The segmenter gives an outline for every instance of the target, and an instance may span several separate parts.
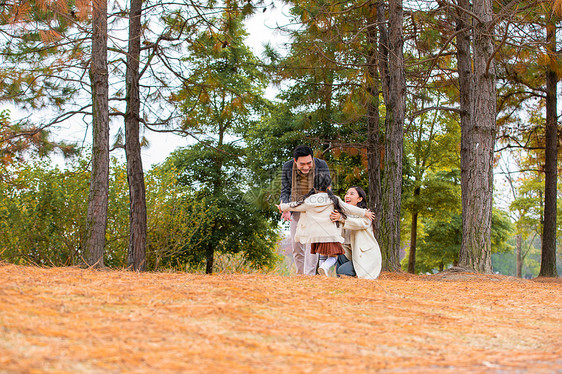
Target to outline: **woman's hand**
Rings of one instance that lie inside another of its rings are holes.
[[[375,219],[374,218],[374,213],[369,209],[368,208],[365,212],[365,217],[371,220]]]
[[[330,217],[331,221],[335,222],[342,221],[341,216],[341,214],[337,211],[333,211],[332,213],[331,211]]]

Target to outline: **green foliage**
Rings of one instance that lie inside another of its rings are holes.
[[[184,62],[189,66],[189,74],[183,88],[173,95],[173,100],[179,102],[185,115],[183,124],[183,128],[191,133],[198,133],[204,136],[210,131],[214,133],[232,131],[236,133],[242,131],[256,120],[253,116],[263,108],[267,103],[262,97],[267,81],[265,74],[258,67],[258,61],[244,42],[244,38],[247,34],[243,28],[241,15],[224,12],[222,17],[212,20],[218,28],[217,32],[205,31],[200,33],[195,41],[190,46],[188,56],[184,58]]]
[[[277,239],[277,231],[274,223],[270,221],[272,208],[260,198],[261,192],[255,192],[256,183],[248,183],[249,170],[244,160],[248,159],[245,145],[240,137],[257,124],[257,119],[270,104],[262,96],[267,82],[265,74],[258,68],[258,62],[244,42],[246,33],[242,26],[244,11],[240,12],[235,9],[226,11],[213,21],[217,28],[216,32],[206,31],[199,33],[195,43],[189,47],[190,54],[184,59],[190,66],[189,75],[183,88],[173,96],[185,114],[183,129],[198,140],[198,144],[172,152],[164,167],[177,172],[177,184],[190,189],[190,197],[199,204],[190,208],[193,216],[205,214],[197,223],[197,229],[188,235],[182,248],[177,250],[168,262],[174,266],[189,266],[197,268],[206,263],[206,271],[212,271],[214,259],[218,255],[242,254],[245,263],[254,268],[273,266],[275,262],[274,251]]]
[[[434,269],[441,271],[449,265],[457,263],[462,239],[462,219],[460,214],[450,214],[447,218],[430,221],[426,224],[424,229],[425,235],[421,236],[418,242],[418,247],[416,263],[416,271],[422,273],[434,271]]]
[[[212,214],[205,207],[204,202],[193,198],[191,188],[178,182],[178,170],[163,164],[154,168],[146,174],[148,222],[147,255],[147,268],[154,270],[169,267],[180,270],[185,270],[186,261],[180,261],[184,257],[185,248],[189,248],[186,243],[197,243],[195,236],[206,237],[209,232],[202,232],[212,218]]]
[[[402,206],[410,214],[418,213],[422,216],[433,216],[442,212],[451,212],[460,211],[460,136],[460,127],[457,122],[448,115],[434,113],[430,115],[423,115],[413,122],[405,138],[403,198]]]
[[[3,259],[19,264],[60,265],[71,265],[80,263],[80,241],[84,228],[84,214],[86,206],[89,177],[83,165],[77,165],[75,169],[62,171],[44,161],[40,161],[33,164],[14,164],[1,170],[0,205],[0,229],[1,255]]]
[[[517,224],[520,231],[525,233],[526,236],[531,231],[541,232],[542,228],[541,222],[543,210],[542,203],[544,191],[544,178],[539,177],[533,178],[530,174],[527,178],[522,178],[517,189],[517,198],[514,199],[510,206],[510,210],[519,213],[519,219]]]
[[[492,253],[499,253],[511,251],[514,247],[508,243],[508,241],[514,232],[514,226],[509,217],[507,213],[501,210],[494,208],[492,211],[492,230],[491,235],[492,249]]]
[[[521,158],[518,159],[519,167],[531,169],[519,174],[519,177],[515,180],[511,180],[512,190],[514,197],[510,205],[509,210],[515,217],[515,223],[517,234],[521,235],[524,243],[534,243],[534,239],[541,237],[543,228],[542,223],[543,219],[544,191],[544,175],[538,170],[532,170],[533,167],[541,167],[542,163],[543,152],[530,151],[525,153],[520,153]],[[522,256],[524,265],[522,271],[527,267],[527,272],[522,274],[523,276],[528,275],[537,276],[541,258],[540,250],[541,244],[538,244],[523,246]],[[557,241],[561,243],[562,233],[562,180],[559,179],[557,191],[558,195],[557,210]],[[562,267],[561,252],[558,248],[556,261],[558,272]],[[539,249],[534,250],[535,246]]]
[[[35,161],[28,163],[15,164],[3,169],[0,208],[3,213],[0,217],[0,239],[2,243],[2,258],[15,263],[62,266],[67,265],[78,265],[84,263],[82,256],[82,242],[84,235],[89,183],[89,173],[86,161],[80,160],[62,170],[46,161]],[[128,192],[125,167],[114,163],[110,179],[109,206],[107,229],[107,241],[104,262],[108,267],[122,267],[126,265],[126,257],[128,242]]]
[[[427,271],[427,267],[441,269],[441,260],[444,255],[449,264],[458,261],[458,249],[461,243],[462,225],[458,227],[456,220],[461,218],[461,200],[460,169],[454,168],[449,170],[423,170],[423,180],[415,182],[419,187],[419,195],[414,194],[413,187],[405,183],[406,187],[402,202],[402,214],[404,218],[401,227],[401,237],[403,243],[409,243],[411,239],[411,216],[414,212],[418,213],[416,261],[416,271]],[[440,242],[431,244],[437,246],[444,246],[429,250],[425,244],[424,233],[430,235],[428,230],[440,232],[435,234],[444,239]],[[407,255],[402,262],[402,267],[407,270],[409,258]],[[452,220],[453,224],[449,224]]]
[[[291,158],[292,151],[298,144],[307,144],[317,151],[317,156],[327,161],[332,170],[335,192],[341,194],[351,185],[367,186],[366,169],[366,103],[374,99],[368,92],[373,82],[367,73],[367,52],[372,46],[365,44],[366,26],[368,22],[369,6],[346,2],[322,1],[291,1],[291,18],[294,24],[300,24],[299,29],[288,27],[285,31],[293,37],[287,53],[284,57],[270,47],[266,48],[266,54],[271,62],[274,81],[284,82],[284,86],[278,97],[279,102],[261,122],[258,127],[249,129],[244,137],[250,146],[252,170],[259,176],[272,181],[277,177],[274,170]]]
[[[421,227],[425,219],[431,219],[443,214],[460,213],[461,209],[460,166],[460,127],[457,119],[446,112],[433,111],[422,114],[412,121],[405,135],[404,148],[402,206],[402,216],[407,223],[411,222],[410,217],[416,213]],[[417,97],[412,101],[413,110],[418,110],[427,105],[426,101],[437,102],[442,99],[428,90],[424,90],[417,93]],[[411,241],[412,225],[404,224],[401,228],[402,243]]]
[[[116,159],[112,159],[109,178],[109,198],[107,217],[106,240],[104,258],[104,265],[115,268],[123,268],[127,266],[127,253],[129,238],[129,191],[128,187],[126,165],[118,163]],[[86,212],[84,212],[84,223],[86,219]]]
[[[457,265],[462,238],[462,218],[460,214],[452,213],[447,216],[433,220],[429,220],[425,226],[424,235],[420,238],[418,248],[416,266],[416,271],[422,273],[436,271],[440,271],[452,265]],[[512,224],[506,213],[494,208],[492,216],[492,253],[501,253],[510,251],[514,248],[507,242],[513,230]]]
[[[173,265],[200,267],[208,260],[209,254],[231,254],[242,253],[245,262],[253,268],[270,267],[276,262],[274,252],[278,237],[276,225],[268,219],[269,206],[265,210],[252,199],[255,195],[243,191],[245,177],[244,170],[239,158],[231,157],[213,148],[208,148],[201,145],[175,151],[167,160],[166,167],[177,171],[178,185],[192,189],[193,200],[198,204],[191,207],[190,214],[196,217],[205,213],[197,223],[197,230],[186,239],[184,245],[170,260]],[[222,151],[230,148],[223,146]]]
[[[529,279],[538,276],[540,268],[540,252],[541,254],[540,243],[535,236],[522,241],[522,262],[521,277]],[[500,252],[492,254],[492,263],[494,272],[497,272],[505,275],[516,276],[516,255],[515,250],[516,242],[516,237],[512,236],[507,244],[514,248],[513,251]]]
[[[187,186],[192,186],[197,190],[205,190],[211,192],[217,189],[226,188],[239,185],[244,178],[244,173],[240,171],[243,166],[239,156],[243,150],[231,144],[223,144],[219,150],[216,146],[210,146],[198,144],[193,146],[185,148],[179,148],[171,154],[169,158],[175,167],[179,172],[178,178],[179,182]]]
[[[179,172],[167,164],[148,171],[146,179],[148,224],[147,255],[147,268],[151,270],[169,268],[185,270],[187,266],[198,269],[205,258],[205,252],[199,250],[210,243],[215,245],[219,253],[240,255],[246,265],[253,269],[272,267],[277,259],[274,250],[277,239],[277,230],[241,192],[235,189],[233,195],[225,196],[218,200],[206,194],[204,190],[198,192],[178,181]],[[75,162],[63,170],[45,161],[36,161],[0,167],[0,259],[19,264],[34,264],[48,266],[83,265],[81,246],[85,228],[89,182],[89,172],[85,161]],[[128,231],[129,217],[127,177],[125,166],[113,160],[111,169],[107,237],[104,262],[108,267],[123,268],[127,266]]]

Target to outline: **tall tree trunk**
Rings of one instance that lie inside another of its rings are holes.
[[[558,151],[557,120],[557,82],[558,80],[556,72],[553,70],[557,63],[556,58],[556,25],[552,14],[550,19],[547,23],[547,46],[550,63],[547,68],[546,77],[546,86],[547,90],[546,99],[546,118],[545,141],[545,183],[544,214],[543,235],[541,249],[542,254],[541,259],[541,265],[539,276],[552,277],[557,277],[556,258],[557,185],[557,155]]]
[[[417,246],[417,233],[418,215],[418,211],[416,210],[412,213],[411,230],[411,235],[409,255],[408,272],[415,275],[416,250]],[[419,186],[414,189],[414,200],[416,205],[420,195],[421,189]]]
[[[520,232],[516,237],[516,277],[521,278],[522,276],[522,235]]]
[[[373,227],[375,235],[377,238],[380,228],[382,214],[381,205],[381,185],[380,174],[381,160],[380,137],[379,89],[379,78],[377,66],[377,55],[378,51],[377,44],[377,39],[376,12],[375,3],[371,3],[368,21],[369,25],[367,32],[368,54],[367,75],[368,73],[367,86],[367,94],[368,98],[367,109],[367,130],[368,134],[367,139],[368,173],[369,183],[369,207],[375,214],[373,221]]]
[[[494,49],[493,40],[493,13],[491,0],[475,0],[473,10],[478,19],[473,20],[473,70],[471,82],[471,112],[467,127],[461,130],[461,176],[463,232],[459,261],[460,266],[480,272],[492,273],[491,256],[491,230],[493,179],[493,154],[495,139],[496,97],[495,78],[493,58]]]
[[[107,218],[109,183],[109,127],[108,94],[107,40],[107,4],[105,0],[93,1],[92,22],[92,54],[89,73],[92,86],[92,128],[93,134],[92,157],[92,167],[86,225],[85,250],[85,259],[90,266],[101,268],[104,264],[103,258],[104,252]]]
[[[460,33],[457,36],[457,50],[459,89],[460,119],[461,131],[461,186],[462,208],[463,232],[463,238],[465,234],[465,208],[468,204],[468,191],[464,186],[463,181],[467,179],[466,176],[470,166],[470,141],[469,137],[472,124],[471,118],[473,101],[472,82],[471,24],[470,15],[471,10],[470,0],[458,0],[458,15],[456,19],[456,31]]]
[[[383,194],[382,207],[384,219],[381,226],[381,249],[383,261],[383,269],[393,271],[400,270],[399,256],[400,246],[400,210],[402,186],[402,165],[405,107],[405,79],[404,70],[402,25],[403,21],[403,9],[401,0],[390,0],[388,21],[389,33],[388,55],[389,91],[389,104],[386,109],[388,118],[386,129],[384,167],[384,173],[382,185]]]
[[[146,200],[143,168],[142,164],[139,132],[140,121],[139,71],[141,24],[142,0],[131,0],[129,20],[129,43],[127,61],[126,83],[127,87],[127,108],[125,116],[125,132],[126,142],[125,146],[127,162],[127,173],[129,188],[130,212],[129,218],[130,226],[130,232],[128,254],[128,267],[133,270],[140,271],[146,270],[146,248],[147,226]]]

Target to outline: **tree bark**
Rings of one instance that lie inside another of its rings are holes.
[[[557,74],[553,69],[556,65],[556,25],[552,17],[547,23],[547,46],[550,62],[547,68],[546,77],[546,118],[545,141],[545,185],[544,208],[544,218],[541,251],[541,265],[539,276],[550,277],[557,277],[556,258],[557,185],[557,155],[558,151],[557,116]]]
[[[214,262],[214,249],[213,244],[209,242],[208,244],[206,256],[206,274],[212,274],[213,270]]]
[[[467,11],[459,10],[456,20],[456,31],[459,32],[456,39],[457,45],[457,65],[459,80],[460,126],[461,124],[461,147],[466,149],[461,154],[461,169],[465,171],[466,167],[467,157],[462,157],[468,154],[466,150],[467,142],[466,136],[467,130],[470,126],[471,117],[472,95],[471,89],[472,65],[470,46],[470,17]],[[469,0],[459,0],[458,4],[460,8],[467,10],[471,9]]]
[[[92,22],[92,54],[89,73],[92,87],[92,128],[93,134],[92,157],[92,167],[86,225],[85,250],[85,260],[89,266],[100,268],[104,267],[104,260],[103,260],[107,219],[109,184],[109,127],[108,94],[107,40],[107,2],[103,1],[93,1]]]
[[[522,235],[520,232],[516,237],[516,277],[521,278],[522,276]]]
[[[403,35],[402,31],[403,17],[402,0],[390,0],[389,4],[388,31],[389,29],[388,59],[389,89],[389,101],[386,110],[387,115],[386,128],[384,167],[384,175],[382,185],[383,196],[382,201],[383,221],[381,225],[381,249],[383,261],[383,269],[390,271],[398,271],[400,267],[399,259],[400,243],[400,212],[402,185],[402,167],[406,88],[405,83],[403,51]]]
[[[462,124],[461,137],[461,175],[463,234],[459,259],[459,266],[479,272],[492,273],[491,256],[491,226],[493,182],[493,154],[495,139],[496,98],[495,78],[493,58],[494,49],[493,40],[493,13],[491,0],[474,0],[473,12],[479,19],[473,21],[473,71],[470,82],[470,121]]]
[[[367,94],[368,98],[367,109],[367,131],[368,133],[367,140],[368,172],[369,184],[369,207],[375,214],[373,221],[373,227],[376,238],[380,230],[382,213],[381,206],[381,182],[380,175],[381,161],[380,138],[379,86],[379,77],[377,67],[378,60],[377,55],[378,51],[377,38],[376,13],[375,3],[371,3],[368,21],[369,26],[367,30],[368,56],[367,72],[368,76],[367,82]]]
[[[378,34],[379,39],[378,52],[378,61],[379,73],[381,81],[381,89],[385,105],[389,105],[390,100],[389,97],[390,84],[389,67],[389,40],[388,29],[386,19],[386,1],[376,1],[376,17],[379,31]]]
[[[126,80],[127,90],[127,108],[125,116],[125,146],[127,162],[127,173],[129,189],[130,213],[129,217],[130,229],[128,255],[128,268],[137,271],[146,271],[146,248],[147,226],[146,199],[143,168],[142,163],[139,131],[140,127],[140,117],[139,70],[142,4],[142,0],[131,0],[129,19],[129,44],[128,48]]]

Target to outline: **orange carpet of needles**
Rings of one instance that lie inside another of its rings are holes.
[[[377,281],[316,277],[282,276],[263,274],[234,274],[138,273],[122,271],[97,271],[74,268],[39,268],[2,264],[0,268],[0,373],[264,373],[544,373],[562,373],[562,283],[561,279],[525,280],[502,276],[463,273],[423,276],[383,273]]]

